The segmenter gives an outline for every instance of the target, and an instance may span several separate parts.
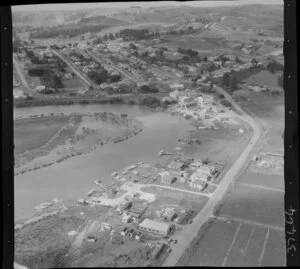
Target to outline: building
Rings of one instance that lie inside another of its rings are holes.
[[[202,180],[206,181],[209,177],[209,174],[205,173],[204,173],[201,171],[198,170],[192,174],[190,178],[192,180],[190,181],[198,180]]]
[[[210,175],[213,175],[216,171],[215,167],[209,165],[203,164],[205,165],[201,165],[200,168],[199,167],[197,171]]]
[[[132,217],[131,215],[127,214],[123,214],[122,221],[124,223],[129,223],[131,221]]]
[[[201,189],[199,190],[204,190],[207,186],[208,185],[204,180],[198,179],[194,179],[196,180],[192,180],[190,183],[190,186],[194,188]]]
[[[186,166],[184,163],[180,162],[173,161],[169,163],[168,168],[174,169],[177,170],[184,170]]]
[[[184,85],[183,84],[173,83],[175,84],[171,84],[170,87],[175,90],[183,90],[184,89]]]
[[[162,222],[149,219],[146,219],[140,223],[138,227],[139,227],[139,229],[147,232],[151,232],[152,233],[161,235],[166,236],[168,235],[171,229],[171,226],[167,223]]]
[[[161,181],[162,183],[171,184],[176,180],[176,178],[173,174],[172,176],[168,171],[167,171],[160,173],[161,179]]]

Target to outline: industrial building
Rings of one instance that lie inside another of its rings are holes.
[[[144,231],[153,233],[161,235],[166,236],[168,235],[171,229],[171,228],[170,224],[153,220],[149,219],[145,219],[144,221],[139,224],[139,229]]]

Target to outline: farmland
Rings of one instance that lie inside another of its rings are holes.
[[[177,266],[245,266],[256,267],[260,265],[263,266],[272,266],[284,265],[285,260],[284,253],[284,232],[282,231],[272,230],[271,228],[261,227],[254,224],[240,223],[237,221],[227,220],[211,219],[210,224],[203,232],[198,235],[198,240],[195,241],[190,248],[187,255],[181,257]],[[270,255],[272,251],[272,248],[276,255]],[[273,248],[275,245],[275,251]]]

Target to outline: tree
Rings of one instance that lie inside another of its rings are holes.
[[[281,74],[277,79],[278,86],[281,86],[279,87],[284,88],[284,83],[283,74]]]
[[[129,46],[131,49],[135,49],[136,51],[137,47],[134,43],[130,43]]]
[[[114,35],[111,33],[109,33],[108,38],[108,39],[113,40],[114,39]]]
[[[237,90],[238,88],[236,74],[234,73],[233,72],[230,78],[230,87],[232,91],[232,92]]]
[[[180,29],[179,34],[182,35],[184,34],[184,30],[182,29]]]
[[[106,33],[102,38],[102,39],[104,42],[108,40],[108,37]]]
[[[222,86],[226,86],[226,87],[230,85],[230,74],[227,72],[223,74],[221,84]]]

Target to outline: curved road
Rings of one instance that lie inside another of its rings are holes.
[[[222,201],[223,198],[226,193],[229,186],[235,179],[240,170],[247,161],[250,155],[253,148],[260,138],[261,134],[260,126],[237,104],[235,102],[230,95],[221,88],[217,86],[213,86],[216,90],[224,95],[227,100],[231,102],[232,106],[243,116],[245,121],[252,127],[253,131],[253,135],[245,149],[242,152],[230,169],[227,172],[224,176],[218,187],[202,209],[194,219],[192,224],[191,224],[185,229],[176,236],[178,242],[169,255],[162,266],[175,266],[180,258],[184,253],[187,248],[189,247],[193,240],[197,235],[203,224],[212,216],[215,206]]]

